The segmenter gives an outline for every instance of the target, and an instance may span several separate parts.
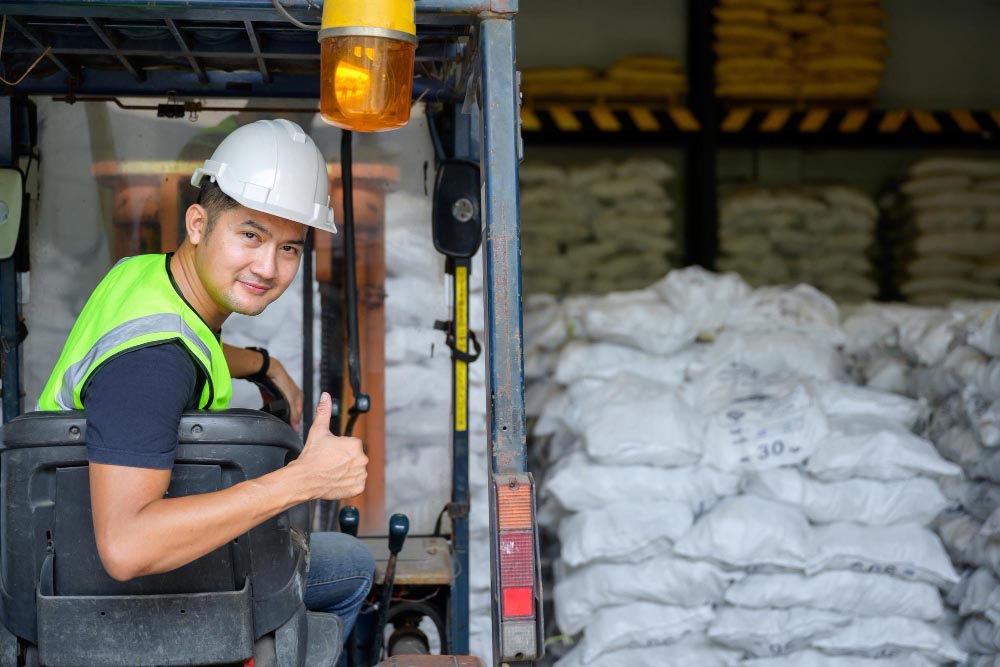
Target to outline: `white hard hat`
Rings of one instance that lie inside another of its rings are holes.
[[[324,159],[313,141],[296,123],[283,119],[257,121],[239,128],[228,135],[218,146],[210,159],[194,172],[191,181],[195,187],[200,187],[203,177],[209,176],[224,193],[245,207],[271,214],[331,232],[336,234],[330,202],[328,176]]]

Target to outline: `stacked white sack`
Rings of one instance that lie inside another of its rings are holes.
[[[720,269],[738,272],[753,285],[762,285],[804,282],[815,286],[839,302],[858,302],[873,298],[878,292],[871,256],[874,245],[878,208],[869,196],[854,188],[833,185],[822,187],[793,187],[773,188],[744,186],[723,190],[720,204]]]
[[[862,381],[918,397],[927,402],[931,413],[924,430],[942,454],[961,466],[965,474],[942,485],[953,506],[937,520],[936,527],[955,564],[963,570],[961,583],[950,591],[947,600],[962,620],[959,642],[972,656],[969,665],[993,665],[1000,652],[1000,584],[996,578],[1000,572],[1000,375],[1000,308],[995,304],[957,304],[947,308],[865,306],[845,322],[855,343],[852,351],[857,374]]]
[[[888,195],[884,203],[889,212],[887,246],[892,257],[894,283],[905,301],[922,305],[943,305],[955,299],[1000,299],[1000,161],[964,158],[927,158],[917,162],[910,167],[894,192]]]
[[[386,511],[407,513],[411,534],[431,534],[438,517],[451,498],[451,359],[442,332],[434,329],[435,320],[449,320],[450,285],[444,274],[444,258],[436,251],[428,231],[431,214],[430,199],[402,192],[387,194],[386,217],[385,385],[386,389]],[[484,358],[469,365],[469,416],[471,513],[470,522],[471,651],[489,663],[492,647],[490,628],[487,484]],[[471,330],[481,332],[484,319],[480,256],[473,260],[469,301]],[[451,530],[445,516],[443,530]]]
[[[663,275],[670,267],[677,248],[670,214],[674,205],[665,187],[676,176],[672,167],[659,159],[633,159],[618,163],[572,164],[565,166],[546,163],[527,163],[520,168],[521,233],[524,286],[527,293],[573,294],[578,293],[602,293],[645,286]]]
[[[526,329],[542,337],[541,343],[528,340],[526,367],[545,367],[556,353],[555,383],[533,395],[542,404],[534,433],[551,464],[543,478],[541,519],[556,523],[562,550],[554,590],[555,616],[561,632],[584,637],[559,663],[564,667],[630,664],[769,665],[850,665],[881,657],[874,665],[953,663],[965,658],[952,637],[934,624],[943,614],[939,588],[959,580],[937,536],[925,526],[947,504],[934,478],[958,473],[930,444],[909,432],[921,412],[915,401],[845,383],[839,347],[844,341],[835,304],[810,287],[750,289],[739,277],[689,269],[674,272],[646,290],[533,304]],[[546,328],[537,318],[546,311],[557,320]]]

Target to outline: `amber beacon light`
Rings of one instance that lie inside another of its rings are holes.
[[[319,40],[321,45],[321,113],[324,120],[340,128],[357,131],[374,132],[389,130],[405,125],[409,120],[416,39],[414,0],[325,0]]]

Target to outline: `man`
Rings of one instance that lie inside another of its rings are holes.
[[[186,238],[174,254],[137,256],[120,261],[98,285],[78,319],[39,401],[40,410],[85,409],[92,508],[97,546],[106,571],[118,581],[173,570],[220,547],[268,519],[300,503],[316,499],[345,499],[364,490],[367,461],[359,439],[334,436],[329,429],[332,400],[324,391],[300,457],[282,469],[214,493],[165,499],[177,444],[177,428],[184,409],[225,409],[231,395],[231,380],[264,372],[289,396],[295,424],[301,417],[301,393],[282,366],[264,352],[221,345],[221,326],[232,312],[256,316],[283,293],[297,273],[308,225],[334,233],[325,162],[312,140],[294,123],[280,120],[253,122],[232,132],[191,179],[201,189],[197,203],[186,210]],[[313,534],[305,602],[308,609],[339,614],[348,633],[371,586],[375,562],[359,541],[340,533]]]

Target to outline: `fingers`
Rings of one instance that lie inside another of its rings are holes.
[[[314,420],[311,426],[309,436],[315,435],[320,436],[331,433],[330,426],[332,415],[332,400],[329,394],[324,391],[321,395],[320,400],[316,409]]]

